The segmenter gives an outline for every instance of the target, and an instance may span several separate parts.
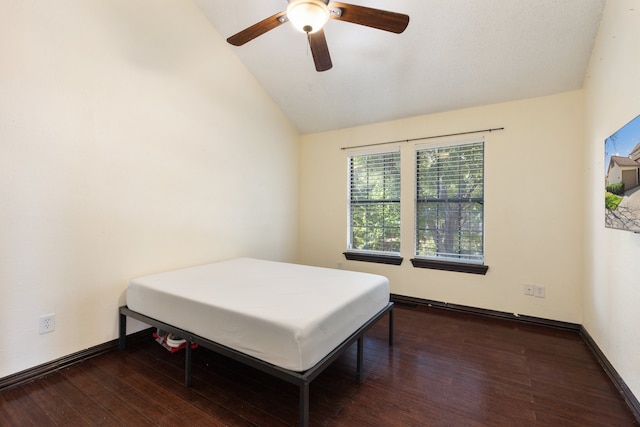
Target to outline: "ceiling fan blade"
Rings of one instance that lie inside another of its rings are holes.
[[[318,31],[308,35],[309,42],[310,46],[316,69],[319,72],[328,70],[332,68],[332,63],[323,29]]]
[[[227,42],[235,46],[240,46],[277,27],[287,21],[286,16],[286,11],[282,11],[251,26],[231,36],[227,40]],[[285,17],[285,20],[280,18]]]
[[[338,2],[333,2],[328,5],[331,11],[330,16],[333,19],[345,21],[382,30],[399,34],[405,30],[409,22],[409,16],[404,14],[350,4]],[[334,9],[339,9],[338,13],[333,12]]]

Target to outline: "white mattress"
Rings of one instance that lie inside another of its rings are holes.
[[[127,304],[130,309],[283,368],[296,371],[303,371],[309,369],[383,308],[389,301],[389,279],[378,275],[244,258],[231,260],[141,277],[130,281],[127,292]]]

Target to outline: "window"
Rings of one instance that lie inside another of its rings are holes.
[[[468,142],[444,145],[416,146],[416,196],[415,255],[414,266],[432,268],[439,268],[438,264],[451,266],[452,263],[484,264],[484,244],[483,237],[484,219],[483,215],[484,195],[484,140],[477,140]],[[467,271],[482,274],[486,273],[486,267],[478,271]],[[467,270],[455,267],[442,269],[461,271]]]
[[[399,255],[400,249],[400,152],[397,148],[392,151],[376,152],[357,155],[352,155],[348,158],[349,170],[349,226],[348,251],[352,251],[376,253],[384,255]]]

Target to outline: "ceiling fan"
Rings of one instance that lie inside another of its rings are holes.
[[[241,46],[259,36],[289,21],[300,31],[307,34],[311,51],[317,71],[325,71],[332,68],[332,63],[323,29],[324,24],[330,19],[340,20],[399,34],[405,30],[409,22],[409,16],[404,14],[350,4],[327,0],[289,0],[289,4],[286,10],[277,13],[241,31],[226,40],[234,46]]]

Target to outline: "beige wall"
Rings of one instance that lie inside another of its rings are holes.
[[[0,253],[0,378],[117,337],[117,307],[123,303],[127,281],[134,276],[241,255],[295,262],[297,250],[299,135],[191,1],[175,0],[158,3],[151,0],[61,0],[53,2],[0,0]],[[37,333],[40,314],[56,313],[56,331],[42,336]]]
[[[606,138],[640,114],[640,23],[640,11],[637,0],[616,0],[607,2],[597,40],[592,55],[585,82],[585,160],[583,168],[585,200],[585,236],[584,325],[636,397],[640,399],[640,334],[637,329],[640,324],[640,234],[605,228],[602,188],[604,180],[604,142]]]
[[[582,244],[583,218],[581,190],[582,186],[583,99],[581,91],[408,119],[331,132],[303,136],[301,167],[301,263],[379,273],[388,276],[394,293],[439,301],[577,323],[582,323]],[[341,147],[498,127],[506,129],[485,134],[485,257],[489,270],[487,276],[413,268],[409,260],[413,253],[413,180],[414,172],[413,157],[414,143],[402,143],[402,254],[405,259],[401,266],[388,266],[344,260],[343,254],[347,240],[347,154]],[[524,296],[523,286],[526,282],[546,286],[546,299]]]

